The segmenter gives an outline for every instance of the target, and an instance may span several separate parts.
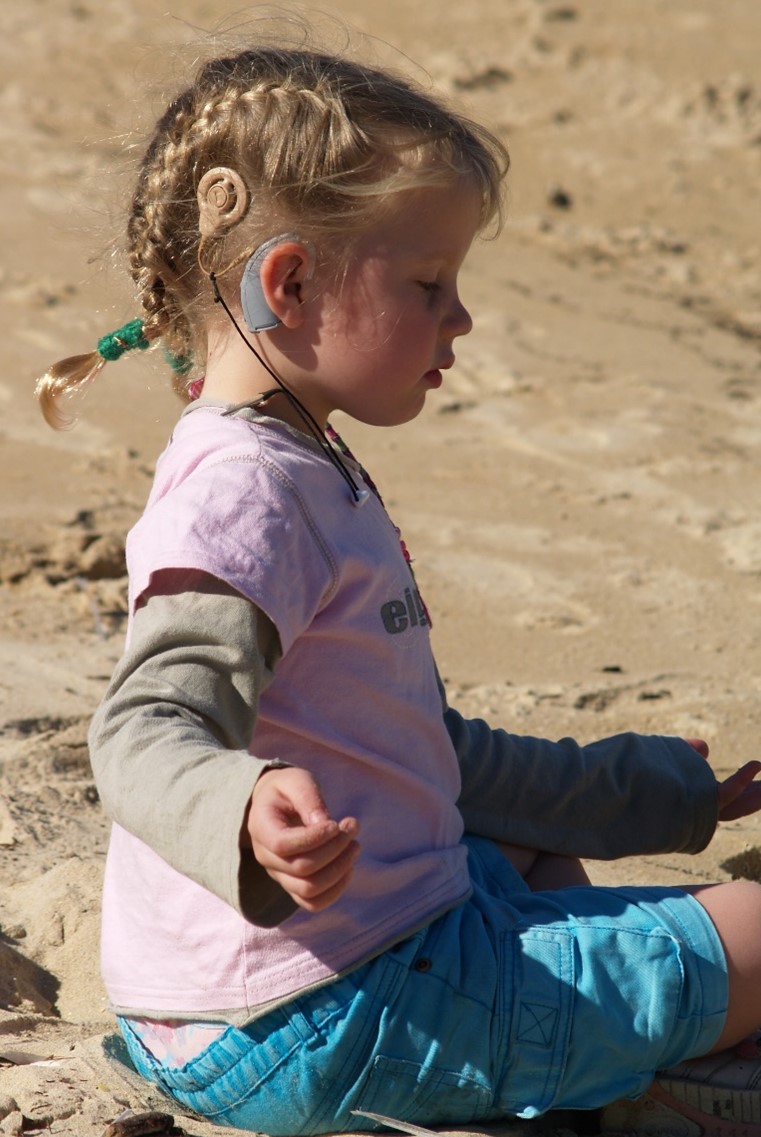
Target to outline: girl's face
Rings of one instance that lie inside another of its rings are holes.
[[[481,200],[474,186],[464,184],[454,188],[429,188],[404,192],[395,211],[356,243],[348,271],[338,284],[314,278],[311,302],[306,303],[303,328],[311,343],[311,365],[297,378],[296,392],[321,425],[336,408],[370,425],[389,426],[409,421],[421,412],[427,393],[443,385],[442,373],[454,364],[453,340],[471,331],[472,319],[458,297],[457,275],[478,229]]]

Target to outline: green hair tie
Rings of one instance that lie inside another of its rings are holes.
[[[192,368],[193,364],[192,358],[182,355],[176,355],[165,347],[164,350],[164,356],[167,363],[175,374],[179,376],[183,376],[189,373]]]
[[[114,332],[101,338],[98,343],[97,350],[103,359],[110,362],[118,360],[125,352],[136,349],[145,350],[150,346],[150,342],[145,338],[142,319],[136,318]]]

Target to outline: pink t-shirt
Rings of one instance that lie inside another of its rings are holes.
[[[199,407],[182,418],[159,464],[147,508],[127,540],[132,610],[157,570],[191,568],[218,576],[260,607],[277,626],[283,653],[272,681],[263,694],[250,752],[263,759],[280,759],[312,771],[334,816],[356,816],[361,821],[361,851],[349,889],[339,901],[322,913],[298,912],[274,929],[254,926],[226,902],[174,870],[148,846],[115,824],[107,862],[103,914],[103,973],[111,1004],[124,1013],[223,1015],[237,1023],[378,953],[470,894],[461,817],[456,805],[460,785],[456,756],[444,724],[426,618],[396,532],[377,497],[356,508],[347,485],[317,446],[286,429],[222,414],[216,407]]]

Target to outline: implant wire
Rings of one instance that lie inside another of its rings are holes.
[[[269,397],[279,392],[285,396],[328,459],[338,471],[350,488],[355,505],[363,505],[369,495],[369,491],[360,489],[342,460],[327,440],[319,425],[311,414],[284,382],[268,362],[258,351],[241,329],[235,317],[220,292],[215,273],[209,273],[215,302],[220,304],[240,337],[259,362],[276,382],[278,389],[266,392],[257,402],[262,402]],[[225,414],[232,414],[242,406],[251,405],[245,403],[229,409]]]

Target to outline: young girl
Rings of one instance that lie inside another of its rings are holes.
[[[39,383],[43,410],[54,426],[64,419],[59,400],[125,351],[163,342],[189,403],[161,457],[146,511],[129,536],[130,625],[127,649],[91,728],[92,760],[104,804],[113,819],[103,907],[103,969],[107,989],[136,1068],[184,1105],[219,1122],[275,1135],[379,1128],[387,1118],[424,1125],[476,1123],[563,1108],[591,1109],[645,1092],[659,1070],[737,1043],[761,1021],[761,889],[747,881],[687,890],[590,887],[578,858],[703,849],[718,821],[759,809],[756,762],[717,785],[699,740],[623,735],[583,747],[509,735],[447,708],[429,644],[429,615],[411,574],[408,556],[372,482],[328,425],[333,410],[381,427],[411,421],[454,363],[454,342],[472,327],[457,290],[458,272],[475,236],[499,221],[507,155],[498,139],[400,78],[316,50],[262,47],[207,63],[160,119],[141,166],[128,225],[128,255],[142,313],[87,355],[59,363]],[[659,1075],[647,1103],[689,1115],[690,1066]],[[728,1115],[748,1123],[758,1095],[738,1093]],[[704,1110],[697,1118],[708,1133],[722,1124]],[[621,1124],[646,1124],[633,1105]]]

